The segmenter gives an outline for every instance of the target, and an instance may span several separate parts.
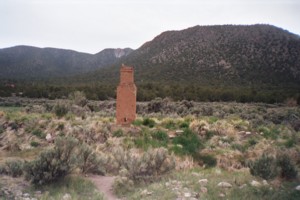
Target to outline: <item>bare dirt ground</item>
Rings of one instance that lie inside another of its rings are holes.
[[[105,200],[116,200],[118,199],[116,195],[113,194],[112,186],[114,181],[114,178],[116,177],[108,176],[90,175],[89,174],[88,179],[89,179],[94,183],[101,193],[103,193]]]

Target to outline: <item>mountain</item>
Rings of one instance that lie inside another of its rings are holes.
[[[65,50],[47,48],[43,49],[22,46],[0,50],[0,95],[21,94],[28,97],[60,98],[67,96],[72,91],[79,90],[84,91],[89,99],[103,99],[115,98],[115,90],[119,80],[119,71],[122,64],[134,66],[136,83],[138,88],[137,97],[138,101],[150,100],[156,97],[170,97],[176,100],[184,99],[200,101],[228,101],[251,102],[266,102],[270,103],[283,102],[289,99],[296,99],[300,105],[300,36],[274,26],[257,24],[258,25],[231,25],[197,26],[177,31],[167,31],[162,33],[136,50],[126,49],[106,49],[94,55]],[[26,78],[31,81],[1,81],[6,78],[17,79]],[[50,80],[36,82],[31,80],[39,78],[45,80],[50,77]]]
[[[259,86],[262,84],[272,86],[300,86],[300,37],[296,35],[277,27],[269,25],[219,25],[217,26],[197,26],[179,31],[168,31],[159,35],[113,65],[82,76],[75,77],[76,79],[87,80],[118,81],[118,71],[121,63],[134,66],[135,72],[135,79],[139,82],[155,82],[178,83],[182,84],[189,83],[201,85],[243,86]]]
[[[93,71],[107,65],[111,65],[123,56],[130,54],[133,50],[129,48],[123,49],[106,49],[94,55],[85,53],[82,53],[70,50],[50,48],[41,48],[26,46],[17,46],[9,48],[0,49],[0,71],[1,69],[0,79],[45,79],[55,77],[60,77],[73,75]]]

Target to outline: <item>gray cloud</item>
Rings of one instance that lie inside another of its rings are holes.
[[[0,0],[0,20],[1,28],[0,37],[0,48],[23,44],[42,47],[53,47],[71,49],[84,52],[95,53],[105,48],[128,47],[137,48],[157,35],[166,30],[178,30],[197,25],[236,24],[248,24],[263,23],[270,24],[281,27],[299,35],[300,29],[298,19],[300,19],[300,2],[297,0],[227,0],[152,0]]]

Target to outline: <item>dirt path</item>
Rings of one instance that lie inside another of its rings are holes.
[[[115,177],[107,176],[91,175],[90,174],[88,178],[95,184],[95,185],[99,190],[99,191],[103,193],[105,200],[117,200],[118,198],[113,194],[112,187],[113,182]]]

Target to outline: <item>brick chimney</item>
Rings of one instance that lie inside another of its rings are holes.
[[[121,69],[120,70],[120,83],[117,88],[117,95],[116,112],[117,124],[122,125],[129,125],[135,120],[136,116],[136,91],[137,91],[136,87],[134,83],[134,79],[133,74],[134,74],[133,67],[122,65]]]

